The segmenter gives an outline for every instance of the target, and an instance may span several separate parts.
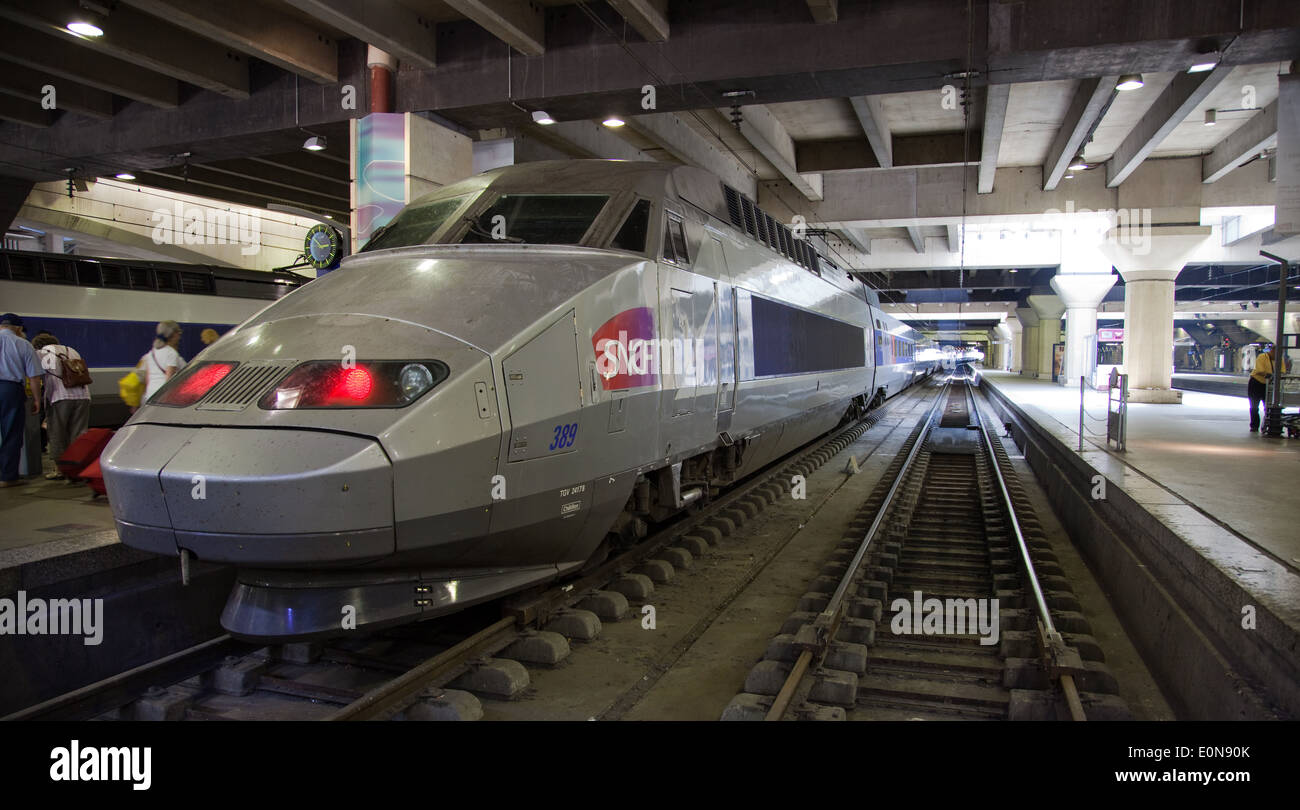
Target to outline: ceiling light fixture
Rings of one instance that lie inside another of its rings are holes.
[[[1214,126],[1217,122],[1217,111],[1214,109],[1206,109],[1204,117],[1204,126]]]
[[[327,145],[327,139],[323,136],[317,136],[313,135],[306,140],[302,145],[302,149],[309,151],[322,151],[326,149]]]
[[[615,115],[611,115],[602,122],[605,127],[615,128],[624,126],[625,122],[624,120]]]
[[[68,31],[74,34],[85,37],[95,38],[103,36],[104,32],[102,28],[85,18],[79,18],[68,23],[66,27]]]
[[[1072,173],[1066,173],[1068,174],[1064,175],[1064,179],[1074,179],[1075,175]]]
[[[531,113],[534,122],[540,125],[551,125],[557,123],[546,111],[538,110]]]
[[[1221,56],[1219,52],[1216,50],[1206,53],[1198,54],[1195,63],[1188,68],[1188,73],[1208,72],[1218,66]]]
[[[1129,91],[1138,89],[1144,86],[1144,82],[1141,74],[1126,74],[1120,76],[1116,85],[1116,89],[1120,91]]]
[[[1088,169],[1088,164],[1085,159],[1082,151],[1080,151],[1071,161],[1067,168],[1072,171],[1080,171]]]
[[[128,172],[120,172],[115,175],[116,179],[127,181],[134,180],[136,179],[135,175]]]

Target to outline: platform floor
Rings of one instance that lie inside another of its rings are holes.
[[[106,498],[92,498],[93,493],[86,484],[63,481],[48,481],[42,476],[27,478],[24,486],[0,489],[0,570],[39,559],[77,551],[88,547],[118,542],[109,505]],[[43,460],[45,473],[55,469],[47,455]]]
[[[1300,572],[1300,447],[1300,439],[1270,439],[1249,431],[1249,416],[1244,398],[1191,391],[1184,391],[1182,404],[1130,404],[1129,411],[1127,452],[1110,455],[1182,498],[1205,516],[1244,539],[1295,572]],[[1078,436],[1079,392],[1048,381],[1029,379],[1010,372],[984,371],[983,375],[1017,404],[1034,406]],[[1105,447],[1106,393],[1090,391],[1085,395],[1085,445],[1090,451]]]
[[[1172,376],[1172,388],[1188,391],[1196,391],[1246,399],[1248,374],[1177,372]]]

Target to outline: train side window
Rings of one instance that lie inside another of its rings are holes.
[[[665,221],[664,236],[664,258],[669,261],[686,266],[690,261],[687,249],[683,223],[680,218],[670,213]]]
[[[626,250],[640,253],[645,251],[650,211],[650,201],[646,199],[640,199],[630,212],[611,243],[611,248]]]

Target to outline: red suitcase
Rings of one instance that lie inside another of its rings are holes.
[[[81,471],[97,461],[102,451],[115,433],[112,429],[102,428],[93,428],[87,430],[71,443],[57,461],[58,470],[69,478],[74,480],[81,477]]]
[[[94,492],[96,497],[102,495],[106,495],[106,490],[102,474],[99,460],[97,459],[78,473],[77,478],[85,481]]]

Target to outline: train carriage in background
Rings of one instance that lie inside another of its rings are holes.
[[[86,361],[92,378],[90,427],[117,427],[127,420],[128,412],[118,393],[118,380],[132,369],[150,346],[159,320],[177,320],[183,328],[180,355],[190,361],[204,349],[199,334],[208,327],[222,334],[309,279],[288,272],[271,273],[222,267],[122,259],[98,259],[72,255],[0,250],[0,297],[6,310],[23,315],[29,340],[42,330],[52,332],[63,344],[75,348]]]
[[[160,391],[133,418],[104,453],[103,468],[120,535],[128,546],[238,565],[241,573],[221,620],[237,636],[270,640],[338,635],[343,608],[354,610],[357,627],[371,628],[433,616],[568,575],[647,534],[649,524],[716,495],[720,490],[903,389],[930,370],[915,359],[919,336],[879,310],[872,293],[747,199],[705,171],[662,164],[607,161],[555,161],[505,167],[447,186],[411,204],[338,270],[303,287],[248,320]],[[196,476],[206,484],[202,500],[191,496]]]

